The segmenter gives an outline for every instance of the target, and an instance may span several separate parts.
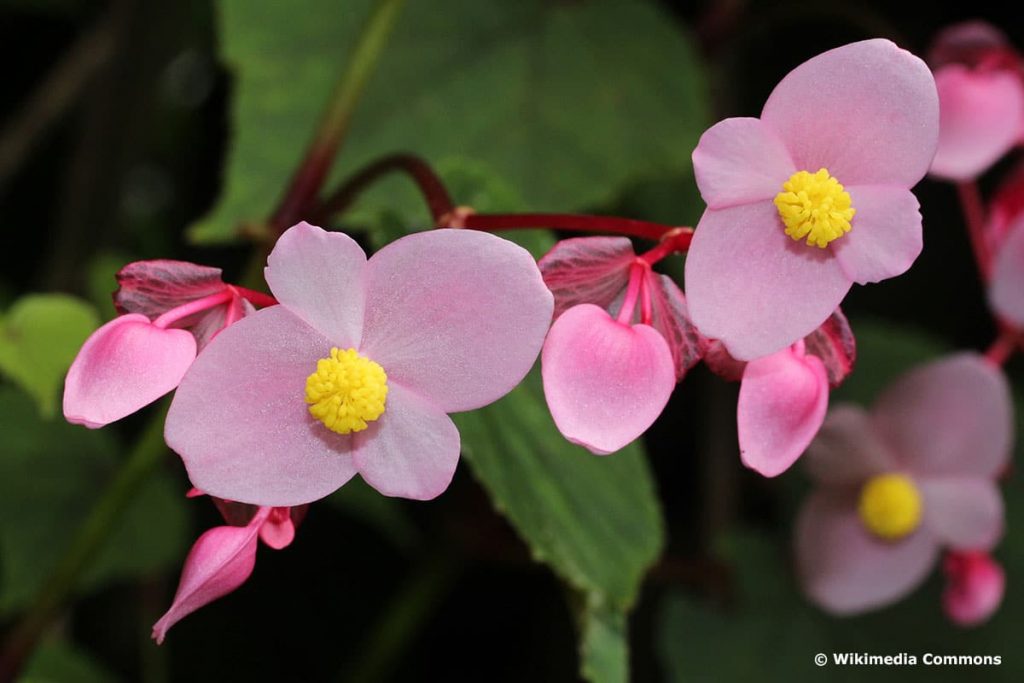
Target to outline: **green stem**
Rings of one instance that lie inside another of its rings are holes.
[[[150,475],[166,450],[163,440],[163,427],[167,404],[166,400],[158,414],[154,415],[128,457],[121,465],[78,531],[72,542],[35,598],[33,603],[11,634],[0,656],[0,681],[13,680],[40,637],[60,609],[75,589],[83,572],[89,567],[143,484]]]

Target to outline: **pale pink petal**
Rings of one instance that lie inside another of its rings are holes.
[[[325,231],[318,227],[302,222],[287,230],[278,240],[268,259],[265,275],[266,281],[277,300],[330,340],[333,345],[342,348],[358,348],[362,335],[365,301],[366,257],[361,247],[348,236],[342,233]]]
[[[825,52],[796,67],[777,85],[764,106],[761,119],[776,131],[784,141],[797,168],[812,172],[824,167],[844,185],[873,184],[893,184],[907,189],[917,183],[927,172],[936,148],[939,124],[938,98],[933,77],[927,66],[919,58],[884,39],[873,39],[850,44]]]
[[[291,508],[285,507],[276,507],[271,509],[267,515],[266,520],[259,528],[259,538],[268,546],[277,550],[287,547],[295,538],[295,526],[291,517]]]
[[[171,607],[153,627],[152,637],[159,645],[163,642],[169,629],[181,619],[207,604],[235,590],[248,579],[254,568],[257,544],[256,540],[261,518],[256,518],[246,527],[223,526],[210,529],[197,540],[186,559],[181,578]]]
[[[374,255],[368,263],[367,306],[362,352],[383,366],[388,376],[449,413],[474,409],[493,402],[516,386],[534,363],[551,320],[553,300],[532,257],[524,249],[508,241],[486,233],[459,229],[444,229],[412,234],[393,242]]]
[[[767,201],[719,210],[707,210],[698,224],[686,263],[685,288],[691,319],[705,337],[720,340],[735,359],[748,360],[775,353],[809,334],[826,320],[839,305],[851,285],[830,250],[811,247],[788,237],[774,205]]]
[[[933,175],[956,181],[971,180],[984,172],[1015,146],[1021,133],[1021,122],[1024,115],[1024,84],[1015,72],[1000,70],[972,70],[959,64],[949,64],[935,71],[935,78],[940,104],[940,122],[939,145],[930,170]]]
[[[986,621],[992,616],[1001,604],[1005,591],[1005,574],[1003,568],[989,556],[983,553],[950,553],[945,559],[943,563],[947,584],[942,596],[943,607],[948,619],[961,626],[974,626]]]
[[[1024,327],[1024,213],[1008,231],[1005,239],[996,253],[992,277],[988,293],[989,302],[994,312],[1002,319],[1015,326]]]
[[[938,545],[924,527],[897,542],[879,540],[866,530],[856,511],[856,492],[830,488],[816,491],[806,500],[798,516],[795,532],[798,575],[805,594],[824,610],[837,615],[851,615],[882,607],[905,597],[924,581],[937,559]]]
[[[1004,514],[1002,497],[996,484],[990,480],[974,477],[925,477],[916,479],[923,499],[924,523],[944,546],[960,550],[989,550],[1001,539],[1004,527]]]
[[[591,303],[606,309],[624,289],[628,282],[630,265],[637,259],[631,243],[627,237],[596,236],[564,239],[559,241],[538,263],[545,283],[554,296],[554,319],[568,309],[580,303]]]
[[[557,427],[569,441],[586,447],[596,454],[607,454],[623,448],[647,430],[664,408],[675,385],[675,369],[668,345],[659,333],[647,325],[625,325],[613,320],[605,310],[589,304],[583,304],[566,311],[551,327],[542,353],[542,374],[546,400]]]
[[[719,122],[704,133],[692,155],[696,181],[708,208],[717,209],[773,198],[781,191],[784,183],[798,170],[781,138],[768,126],[758,118],[730,118]]]
[[[688,370],[701,360],[710,343],[708,339],[702,336],[691,320],[685,296],[671,278],[666,275],[648,272],[646,284],[649,290],[652,310],[651,327],[658,331],[668,344],[673,360],[677,381],[681,381]]]
[[[918,475],[963,475],[991,477],[1000,472],[1008,462],[1013,430],[1012,406],[1008,384],[1001,371],[974,353],[959,353],[919,367],[904,375],[887,389],[876,402],[872,412],[873,422],[877,431],[906,469]]]
[[[309,414],[304,398],[306,378],[316,370],[317,359],[328,356],[332,342],[280,305],[261,310],[224,330],[197,359],[179,387],[167,417],[165,435],[168,445],[182,457],[194,485],[213,496],[264,506],[291,506],[314,501],[336,490],[354,475],[350,435],[336,435]]]
[[[441,409],[395,381],[390,381],[385,413],[365,430],[355,434],[354,461],[362,477],[382,494],[419,500],[430,500],[444,492],[452,480],[460,455],[460,436],[453,422]]]
[[[805,338],[806,352],[821,359],[825,367],[830,387],[838,387],[853,369],[856,357],[856,343],[854,335],[847,319],[839,308],[820,326]]]
[[[869,414],[862,407],[852,404],[841,404],[829,411],[819,432],[808,448],[804,461],[811,477],[822,483],[840,485],[859,485],[872,476],[894,470],[899,466],[887,448],[874,433]]]
[[[908,190],[891,186],[848,186],[848,190],[856,213],[852,221],[851,231],[833,242],[831,246],[842,269],[850,279],[861,284],[876,282],[902,274],[908,270],[922,250],[923,244],[922,223],[917,198]]]
[[[815,356],[802,356],[788,348],[778,353],[747,363],[742,379],[737,406],[737,425],[741,459],[744,465],[767,477],[774,477],[787,470],[803,453],[821,426],[826,414],[829,393],[827,376],[822,362]]]
[[[181,261],[160,259],[134,262],[123,267],[115,276],[119,286],[114,295],[114,303],[119,313],[138,313],[153,319],[175,307],[222,291],[226,286],[222,279],[222,269]]]
[[[99,328],[86,340],[71,366],[66,377],[63,404],[64,417],[70,422],[98,428],[129,415],[175,389],[196,357],[196,344],[192,335],[185,330],[157,328],[142,314],[128,314],[117,317]]]

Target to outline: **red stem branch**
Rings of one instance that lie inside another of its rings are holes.
[[[984,231],[985,221],[985,213],[984,204],[977,183],[973,181],[968,181],[957,184],[958,195],[966,223],[971,244],[977,265],[984,283],[989,281],[991,269],[991,260]]]

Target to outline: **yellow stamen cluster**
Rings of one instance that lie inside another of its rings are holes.
[[[386,373],[380,365],[361,355],[353,348],[342,351],[332,347],[329,357],[318,360],[316,371],[306,379],[305,400],[309,407],[309,412],[332,431],[341,434],[361,431],[367,428],[367,422],[378,419],[384,411],[388,390]]]
[[[858,509],[859,515],[868,530],[884,540],[897,540],[906,536],[916,530],[920,523],[922,515],[922,501],[919,491],[911,479],[901,474],[886,474],[873,477],[865,484],[861,492]]]
[[[783,185],[783,190],[774,198],[774,203],[785,226],[785,233],[797,241],[806,237],[807,245],[822,248],[851,230],[851,221],[855,213],[850,196],[836,178],[832,177],[824,167],[813,173],[799,171],[791,176]]]

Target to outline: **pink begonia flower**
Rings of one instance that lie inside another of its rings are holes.
[[[938,99],[932,74],[921,60],[886,40],[877,39],[855,43],[826,52],[797,67],[778,84],[766,102],[760,118],[730,118],[706,130],[693,154],[696,181],[708,206],[697,227],[686,263],[685,288],[693,321],[706,337],[720,340],[734,358],[747,361],[780,351],[813,331],[834,312],[853,283],[875,282],[898,275],[909,269],[922,248],[921,219],[911,188],[927,173],[938,138]]]
[[[169,629],[184,617],[215,600],[237,589],[248,579],[254,569],[258,537],[272,549],[283,549],[294,540],[295,528],[305,514],[305,508],[269,507],[255,507],[214,499],[228,525],[209,529],[198,539],[186,558],[180,581],[171,608],[153,625],[152,638],[161,645]]]
[[[629,240],[623,237],[587,237],[562,240],[538,262],[546,284],[554,295],[556,319],[545,340],[542,355],[542,376],[547,404],[558,429],[566,439],[601,455],[619,451],[646,431],[663,410],[675,385],[701,357],[706,343],[689,320],[685,298],[671,279],[652,270],[650,261],[636,255]]]
[[[63,406],[65,419],[96,429],[133,413],[174,389],[205,344],[223,328],[255,310],[248,298],[264,306],[275,302],[270,297],[222,283],[219,270],[184,262],[162,260],[134,262],[117,273],[119,288],[113,298],[120,315],[98,329],[86,340],[71,366],[66,379]]]
[[[961,353],[921,366],[901,377],[880,396],[870,412],[849,404],[832,409],[804,459],[818,487],[803,504],[796,523],[795,542],[800,582],[809,599],[834,614],[853,614],[887,605],[907,595],[927,577],[942,549],[988,551],[1003,533],[1003,503],[995,480],[1007,463],[1013,435],[1012,404],[1008,385],[1000,370],[975,353]]]
[[[1000,606],[1005,592],[1005,574],[1002,567],[987,553],[974,551],[948,553],[943,561],[943,569],[946,579],[946,586],[943,592],[942,601],[944,612],[951,621],[962,626],[975,626],[988,620]]]
[[[551,318],[553,302],[534,261],[524,249],[490,234],[464,230],[435,230],[402,237],[368,259],[355,240],[302,222],[282,234],[269,258],[265,279],[281,305],[263,309],[226,329],[199,355],[178,388],[166,419],[165,438],[170,447],[181,455],[194,485],[218,497],[265,506],[294,506],[320,499],[345,484],[356,472],[383,494],[429,500],[445,490],[453,477],[460,451],[459,433],[447,413],[471,410],[497,400],[520,382],[535,361]]]

